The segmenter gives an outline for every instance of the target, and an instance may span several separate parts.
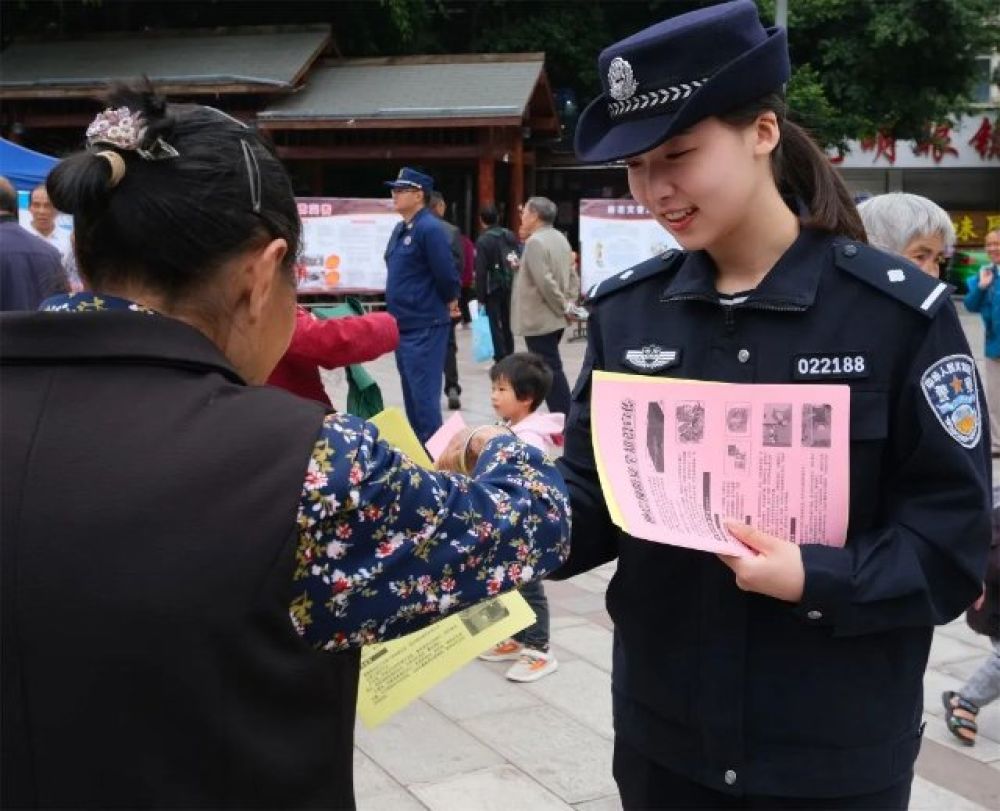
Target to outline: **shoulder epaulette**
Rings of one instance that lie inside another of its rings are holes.
[[[591,287],[587,293],[585,303],[589,304],[619,290],[643,280],[672,269],[678,266],[685,255],[683,251],[673,250],[668,250],[654,257],[606,279]]]
[[[882,292],[930,318],[934,316],[953,290],[952,286],[925,273],[905,259],[882,251],[862,243],[848,241],[835,243],[834,247],[836,267],[849,273]]]

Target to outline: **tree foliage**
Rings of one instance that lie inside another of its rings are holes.
[[[552,85],[572,90],[582,105],[600,91],[595,58],[603,47],[654,22],[709,3],[702,0],[344,0],[327,3],[298,0],[264,3],[199,0],[132,2],[122,0],[21,0],[0,4],[4,38],[25,34],[80,34],[95,31],[327,22],[333,26],[336,53],[345,57],[437,53],[545,51]],[[976,74],[975,58],[1000,46],[1000,15],[996,0],[788,0],[790,45],[794,71],[788,93],[794,115],[824,143],[837,144],[851,137],[885,131],[898,138],[912,138],[926,132],[927,124],[964,111]],[[774,20],[774,0],[757,0],[764,21]]]
[[[815,123],[808,120],[814,110],[803,110],[805,122],[821,132],[827,142],[884,131],[899,139],[915,139],[926,133],[929,122],[940,121],[965,110],[976,76],[975,59],[1000,46],[1000,9],[995,0],[789,0],[789,42],[795,74],[790,91],[810,88],[807,99],[821,119]],[[773,0],[759,0],[763,16],[772,15]],[[818,88],[828,104],[826,111],[817,93]]]

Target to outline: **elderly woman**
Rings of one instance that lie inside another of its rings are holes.
[[[451,457],[472,476],[422,470],[381,439],[372,425],[262,384],[288,345],[295,323],[295,261],[301,229],[289,179],[275,156],[254,131],[211,107],[167,105],[150,93],[121,89],[88,129],[88,150],[63,160],[47,181],[54,204],[75,216],[77,256],[90,291],[51,299],[37,312],[0,318],[2,446],[2,800],[4,807],[353,807],[352,742],[360,645],[409,633],[443,615],[553,570],[565,555],[569,512],[562,480],[542,454],[492,426],[468,435]]]
[[[916,265],[926,273],[936,278],[940,276],[940,264],[956,243],[954,228],[946,211],[932,201],[922,196],[899,192],[876,196],[862,202],[858,207],[870,245],[904,257]]]

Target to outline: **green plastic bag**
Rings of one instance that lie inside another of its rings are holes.
[[[346,404],[346,412],[367,420],[385,409],[380,389],[377,383],[361,364],[345,366],[348,389]],[[313,308],[311,312],[321,319],[336,318],[365,314],[364,308],[357,299],[347,298],[342,304]]]

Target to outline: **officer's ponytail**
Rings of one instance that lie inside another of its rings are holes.
[[[771,111],[777,116],[781,135],[780,143],[771,156],[775,179],[781,192],[801,200],[809,211],[803,218],[804,224],[813,228],[848,237],[857,241],[866,242],[865,230],[850,194],[829,160],[804,129],[787,119],[787,106],[783,94],[775,92],[745,107],[719,117],[725,122],[735,126],[746,126],[753,122],[762,112]]]

